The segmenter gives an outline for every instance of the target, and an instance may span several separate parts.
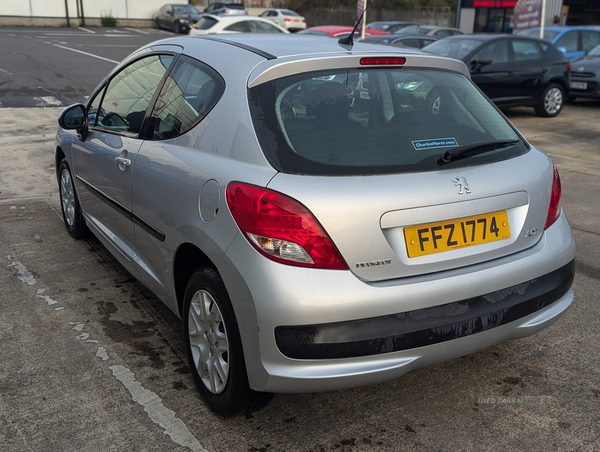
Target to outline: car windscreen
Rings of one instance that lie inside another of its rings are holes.
[[[174,5],[173,8],[174,13],[179,14],[200,14],[200,12],[192,5]]]
[[[457,73],[439,70],[403,67],[405,68],[332,70],[293,75],[264,83],[249,90],[249,103],[255,129],[265,155],[274,168],[285,173],[322,175],[380,174],[435,170],[440,168],[439,160],[449,150],[467,147],[481,143],[499,143],[497,147],[491,146],[483,152],[469,152],[455,161],[448,163],[447,167],[463,166],[501,160],[527,152],[528,146],[505,118],[466,77]]]

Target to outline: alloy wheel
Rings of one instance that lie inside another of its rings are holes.
[[[222,393],[227,383],[229,372],[229,341],[222,314],[216,302],[211,294],[204,290],[199,290],[193,296],[190,304],[188,321],[190,346],[194,364],[203,383],[211,393],[216,394]]]
[[[557,113],[561,109],[563,101],[563,95],[561,90],[556,87],[552,87],[546,94],[544,101],[544,106],[548,114],[553,115]]]
[[[60,184],[60,191],[62,207],[66,223],[69,227],[73,227],[75,222],[75,199],[74,188],[71,176],[69,170],[65,168],[61,173]]]

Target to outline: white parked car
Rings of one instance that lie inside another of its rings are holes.
[[[294,31],[301,30],[306,28],[306,21],[304,17],[291,10],[285,9],[268,9],[258,16],[272,21],[277,24],[290,31]]]
[[[209,15],[205,14],[190,30],[189,35],[194,36],[198,36],[222,33],[289,33],[286,29],[268,20],[258,17],[242,15],[232,16],[223,16]]]

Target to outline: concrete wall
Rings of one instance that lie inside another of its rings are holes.
[[[66,22],[67,12],[70,19],[77,22],[77,18],[81,16],[81,12],[78,6],[79,0],[0,0],[0,24],[5,25],[61,25]],[[127,26],[140,21],[151,21],[155,12],[168,1],[164,0],[82,0],[83,8],[86,24],[95,25],[95,21],[99,24],[102,17],[110,16],[119,19],[119,26]],[[183,0],[180,3],[188,3]]]

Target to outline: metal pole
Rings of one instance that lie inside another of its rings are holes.
[[[68,0],[65,0],[65,5],[66,17],[67,27],[70,27],[69,8],[68,10]]]
[[[85,19],[83,5],[83,0],[78,0],[80,1],[81,15],[82,22],[82,26],[85,26]]]
[[[540,39],[543,39],[544,33],[545,12],[546,8],[546,0],[542,0],[541,22],[540,27]]]
[[[455,28],[459,29],[460,27],[460,20],[461,4],[461,0],[457,0],[457,4],[455,18]]]
[[[364,0],[364,14],[362,15],[361,34],[361,39],[364,39],[365,35],[366,14],[367,4],[367,0]]]

